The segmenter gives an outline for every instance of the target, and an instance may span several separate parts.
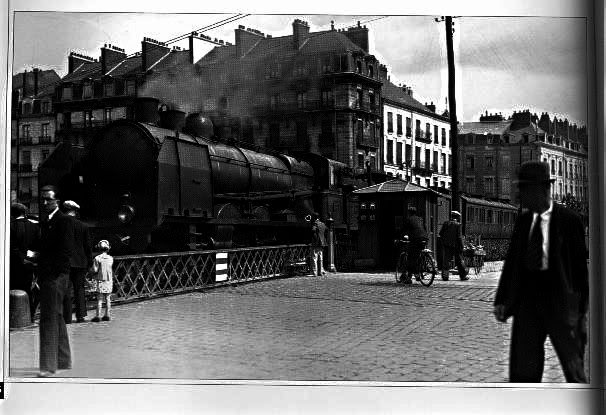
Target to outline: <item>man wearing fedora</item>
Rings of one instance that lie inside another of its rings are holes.
[[[548,164],[529,160],[521,165],[518,176],[519,200],[525,211],[519,215],[515,224],[494,303],[494,315],[499,322],[506,322],[509,317],[513,317],[511,339],[509,377],[511,382],[541,382],[544,365],[544,343],[548,334],[561,364],[567,382],[587,382],[584,370],[584,351],[587,340],[588,276],[583,226],[580,217],[570,209],[554,203],[551,198],[551,184],[554,180],[550,178]]]
[[[72,218],[71,222],[73,229],[73,250],[70,259],[70,272],[69,279],[73,287],[74,299],[77,322],[82,323],[86,321],[87,312],[85,294],[85,278],[88,270],[93,265],[92,246],[88,226],[77,218],[80,207],[75,201],[68,200],[63,203],[63,207],[66,214]],[[68,287],[67,295],[65,296],[63,305],[64,309],[63,314],[66,324],[72,323],[72,300],[71,291]]]

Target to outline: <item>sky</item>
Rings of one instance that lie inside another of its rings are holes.
[[[587,125],[587,63],[586,19],[577,17],[469,17],[464,15],[455,18],[454,42],[455,46],[457,97],[457,117],[459,121],[478,121],[479,115],[485,112],[502,112],[506,117],[516,110],[528,109],[539,114],[545,112],[581,125]],[[53,69],[62,77],[67,71],[67,56],[72,50],[98,59],[102,45],[109,44],[123,48],[128,55],[139,50],[143,37],[166,41],[238,14],[77,13],[73,12],[16,12],[14,16],[13,51],[13,73],[34,68]],[[415,98],[423,103],[435,102],[438,112],[445,110],[448,87],[444,22],[435,22],[436,15],[362,15],[328,14],[264,15],[252,14],[203,33],[235,44],[234,31],[240,24],[274,36],[292,35],[292,22],[296,17],[309,23],[311,32],[329,29],[332,20],[337,30],[353,26],[359,21],[369,29],[370,52],[387,66],[392,82],[411,86]],[[194,47],[196,60],[214,46],[197,40]],[[188,49],[187,40],[172,44]]]

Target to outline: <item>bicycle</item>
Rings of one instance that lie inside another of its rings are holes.
[[[420,282],[423,286],[428,287],[433,283],[437,272],[436,267],[436,263],[431,250],[425,247],[420,253],[414,268],[415,270],[413,274],[416,280]],[[395,271],[395,276],[396,282],[400,282],[400,276],[407,271],[408,255],[408,245],[411,241],[405,240],[395,241],[404,245],[404,247],[399,255]]]

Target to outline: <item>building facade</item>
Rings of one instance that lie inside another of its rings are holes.
[[[368,29],[360,25],[348,29],[311,32],[306,22],[296,19],[292,25],[292,35],[276,37],[242,26],[235,30],[235,44],[216,47],[195,64],[203,84],[198,95],[204,97],[199,110],[210,117],[220,138],[231,138],[289,153],[312,152],[337,160],[355,169],[379,170],[381,161],[381,74],[387,72],[374,56],[368,53]]]
[[[32,72],[25,71],[13,76],[12,85],[11,126],[11,201],[17,201],[27,206],[31,214],[37,215],[39,212],[37,171],[39,164],[47,158],[55,146],[56,142],[55,137],[56,121],[53,109],[53,101],[54,89],[60,78],[54,70],[41,70],[34,68]]]
[[[415,184],[436,189],[451,189],[451,151],[449,118],[446,114],[440,115],[435,112],[435,104],[424,105],[414,99],[412,89],[405,86],[399,87],[387,80],[383,85],[383,133],[384,139],[383,146],[383,169],[389,175],[402,178]]]
[[[569,124],[567,120],[550,119],[549,115],[545,113],[539,117],[527,110],[513,113],[507,120],[501,115],[487,114],[481,117],[480,122],[464,122],[459,129],[459,146],[460,180],[462,192],[472,196],[483,196],[491,199],[518,204],[518,199],[515,186],[511,186],[511,180],[515,179],[516,171],[520,164],[531,159],[549,163],[551,176],[554,180],[552,195],[555,201],[562,202],[572,198],[587,209],[588,198],[587,149],[587,128]]]

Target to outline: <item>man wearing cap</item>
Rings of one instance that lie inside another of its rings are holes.
[[[63,207],[66,214],[72,218],[73,234],[74,238],[73,253],[70,259],[70,281],[73,288],[77,322],[81,323],[86,321],[85,318],[87,314],[85,294],[85,279],[87,271],[92,265],[92,249],[88,226],[76,217],[80,207],[75,201],[68,200],[63,203]],[[63,306],[64,309],[63,316],[67,324],[72,323],[72,303],[71,290],[68,289],[67,295],[65,296]]]
[[[73,254],[73,228],[71,218],[59,211],[56,189],[52,186],[43,186],[40,191],[40,205],[42,210],[40,254],[39,259],[40,310],[40,368],[39,377],[47,377],[52,376],[59,370],[71,369],[71,353],[69,339],[65,322],[63,316],[63,298],[67,294],[70,269],[70,259]]]
[[[454,257],[460,280],[465,281],[469,279],[466,268],[463,263],[462,259],[463,243],[462,231],[460,222],[461,214],[457,211],[451,211],[450,217],[449,221],[444,222],[439,233],[440,239],[442,246],[442,279],[446,282],[449,278],[449,264],[452,257]]]
[[[422,217],[417,214],[417,210],[415,206],[408,206],[408,214],[402,226],[402,240],[406,235],[410,241],[406,271],[400,278],[400,282],[406,284],[412,284],[412,276],[415,271],[417,260],[421,252],[426,246],[428,239],[428,235],[425,224]]]
[[[587,339],[588,275],[583,228],[580,217],[570,209],[554,203],[551,198],[551,180],[548,164],[536,161],[522,163],[518,176],[519,200],[525,211],[517,217],[494,302],[494,313],[497,321],[504,322],[513,317],[511,339],[509,377],[511,382],[541,382],[544,365],[544,343],[548,334],[561,364],[567,382],[587,382],[584,370],[584,351]]]
[[[311,270],[315,276],[322,276],[326,274],[323,264],[323,250],[327,245],[326,240],[327,226],[320,220],[318,212],[314,212],[312,215],[312,227],[311,248],[312,259],[311,257],[312,266]]]
[[[35,313],[37,306],[37,300],[32,288],[34,273],[35,252],[38,248],[40,237],[40,230],[38,224],[26,218],[27,210],[26,206],[20,203],[12,203],[10,210],[11,219],[10,226],[10,290],[23,290],[28,294],[31,320],[33,323]]]

